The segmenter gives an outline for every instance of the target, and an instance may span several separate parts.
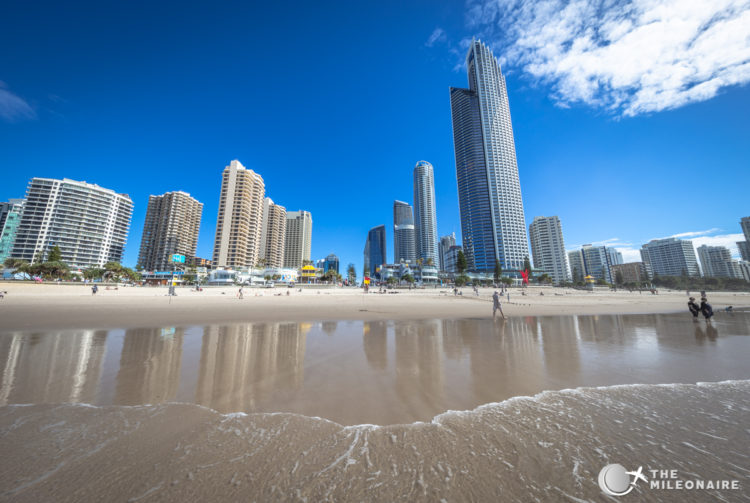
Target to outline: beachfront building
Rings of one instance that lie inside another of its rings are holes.
[[[597,280],[602,279],[611,284],[613,280],[610,270],[610,259],[611,255],[605,246],[594,246],[587,244],[582,247],[582,251],[586,275],[590,275]]]
[[[282,267],[284,263],[287,216],[286,208],[276,204],[269,198],[264,198],[260,246],[260,260],[265,267],[278,268]]]
[[[0,269],[6,259],[10,257],[12,249],[14,243],[22,209],[24,200],[22,199],[10,199],[9,201],[0,203]]]
[[[743,275],[738,262],[732,259],[730,250],[727,247],[702,245],[697,250],[704,276],[707,277],[717,277],[743,279]]]
[[[364,253],[364,275],[369,276],[374,276],[382,265],[387,263],[386,234],[386,230],[384,225],[380,225],[372,228],[368,233]]]
[[[397,200],[393,202],[394,261],[397,263],[403,262],[408,263],[416,263],[416,257],[415,225],[412,206],[407,203]]]
[[[446,256],[449,252],[450,248],[456,246],[456,242],[455,231],[449,235],[443,236],[440,238],[439,247],[439,258],[440,260],[439,265],[440,271],[448,271],[446,261],[447,257]]]
[[[575,250],[568,253],[568,259],[571,276],[573,282],[578,283],[583,281],[585,276],[586,276],[586,272],[584,263],[583,254],[581,250]]]
[[[36,259],[45,260],[52,247],[58,246],[62,254],[62,261],[72,268],[101,268],[108,262],[121,262],[134,205],[129,196],[89,183],[67,179],[32,178],[29,183],[10,257],[32,262]]]
[[[458,253],[462,251],[462,247],[454,244],[444,254],[444,262],[443,271],[450,273],[458,273]]]
[[[197,257],[193,257],[189,260],[185,260],[188,267],[204,268],[208,269],[212,268],[212,261],[208,259],[204,258]]]
[[[750,282],[750,261],[743,260],[739,260],[741,261],[738,261],[738,266],[743,279],[746,281]]]
[[[237,160],[233,160],[223,171],[221,192],[213,257],[213,266],[230,268],[255,266],[260,255],[260,242],[262,223],[263,204],[265,189],[263,178],[252,170],[245,167]]]
[[[183,255],[186,263],[194,257],[196,252],[203,205],[187,193],[180,191],[173,191],[159,196],[150,195],[142,235],[138,263],[145,271],[166,271],[171,269],[172,265],[171,259],[174,254]]]
[[[736,243],[741,255],[742,260],[746,261],[750,261],[750,216],[741,218],[740,224],[746,241],[741,241]]]
[[[494,272],[496,259],[504,270],[521,270],[528,253],[527,236],[506,83],[498,61],[487,46],[480,41],[472,40],[466,58],[469,89],[450,88],[452,122],[463,246],[469,270]]]
[[[622,253],[613,248],[609,247],[605,249],[608,256],[608,261],[610,266],[615,265],[624,264]]]
[[[339,271],[339,258],[335,254],[331,253],[323,260],[322,270],[324,273],[330,270],[334,270],[338,275]]]
[[[413,171],[414,205],[415,238],[416,246],[416,258],[421,259],[424,264],[430,263],[439,266],[438,247],[438,239],[436,219],[436,210],[434,184],[434,172],[433,167],[428,161],[419,161]]]
[[[547,273],[555,283],[559,283],[570,280],[570,276],[567,265],[564,242],[560,221],[557,216],[546,217],[538,215],[529,226],[529,235],[531,243],[532,255],[534,267]]]
[[[287,212],[284,253],[284,267],[300,269],[306,261],[309,261],[311,257],[311,235],[313,222],[311,212],[301,210],[295,211]]]
[[[613,280],[617,281],[617,273],[619,272],[622,277],[622,283],[641,283],[649,280],[649,275],[646,266],[643,262],[630,262],[632,263],[617,264],[611,265],[610,268]]]
[[[647,264],[654,275],[669,276],[679,276],[683,275],[694,276],[701,276],[692,242],[688,240],[682,240],[675,238],[666,238],[664,239],[655,239],[643,245],[640,251],[643,262]]]

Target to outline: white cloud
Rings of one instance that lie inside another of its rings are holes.
[[[706,236],[706,235],[715,233],[721,230],[717,228],[713,228],[708,230],[702,231],[693,231],[676,234],[668,236],[680,239],[692,238],[702,236]],[[660,237],[656,239],[661,239]]]
[[[616,115],[631,116],[668,109],[712,98],[723,88],[750,83],[750,0],[469,0],[467,24],[493,46],[503,65],[520,68],[536,80],[551,86],[554,100],[561,106],[580,103],[607,110]]]
[[[29,119],[36,119],[36,114],[32,107],[24,100],[7,89],[6,84],[0,80],[0,118],[9,122],[14,122],[18,120]]]
[[[425,46],[429,47],[433,47],[437,42],[443,42],[447,40],[447,36],[445,32],[442,28],[438,27],[437,26],[428,39],[425,43]]]

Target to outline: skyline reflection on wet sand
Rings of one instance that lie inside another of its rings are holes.
[[[326,418],[342,424],[387,424],[426,421],[447,410],[469,410],[483,404],[554,389],[637,383],[689,383],[750,378],[750,371],[744,357],[750,348],[750,313],[722,314],[713,324],[695,323],[682,314],[510,318],[506,323],[484,319],[299,323],[260,323],[239,325],[115,330],[15,333],[0,334],[0,405],[19,403],[88,403],[96,405],[130,405],[182,402],[199,404],[222,412],[290,412]]]

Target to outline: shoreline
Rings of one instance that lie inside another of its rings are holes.
[[[177,296],[169,298],[166,287],[122,287],[116,290],[101,289],[95,296],[90,295],[90,285],[18,284],[3,282],[0,289],[9,293],[0,302],[0,331],[59,329],[91,329],[250,323],[255,322],[359,320],[365,321],[476,318],[492,318],[492,288],[481,288],[478,298],[469,287],[462,289],[463,295],[454,297],[451,289],[399,290],[394,294],[363,293],[359,288],[306,287],[301,290],[282,288],[244,288],[244,299],[236,298],[238,287],[213,287],[198,293],[187,288],[177,288]],[[562,288],[533,286],[526,289],[525,296],[520,288],[510,290],[510,301],[503,295],[502,307],[506,317],[539,316],[644,314],[686,312],[687,294],[683,291],[661,291],[657,294],[620,291],[581,291]],[[735,309],[750,309],[750,292],[708,292],[708,299],[717,314],[730,304]]]

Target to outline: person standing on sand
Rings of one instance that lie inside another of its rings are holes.
[[[711,317],[714,315],[711,305],[707,303],[707,297],[702,297],[700,306],[700,310],[704,317],[707,323],[709,322]]]
[[[695,298],[690,296],[689,300],[688,305],[689,310],[693,316],[693,320],[697,322],[699,314],[700,314],[701,310],[700,306],[695,302]]]
[[[244,288],[240,287],[237,295],[238,299],[242,300],[244,298],[243,289]]]
[[[496,312],[499,310],[504,321],[505,319],[504,314],[501,307],[500,296],[499,294],[496,290],[493,295],[493,319],[497,318],[496,317]]]
[[[93,285],[91,288],[92,292],[92,296],[96,294],[98,290],[98,289],[97,285]]]

